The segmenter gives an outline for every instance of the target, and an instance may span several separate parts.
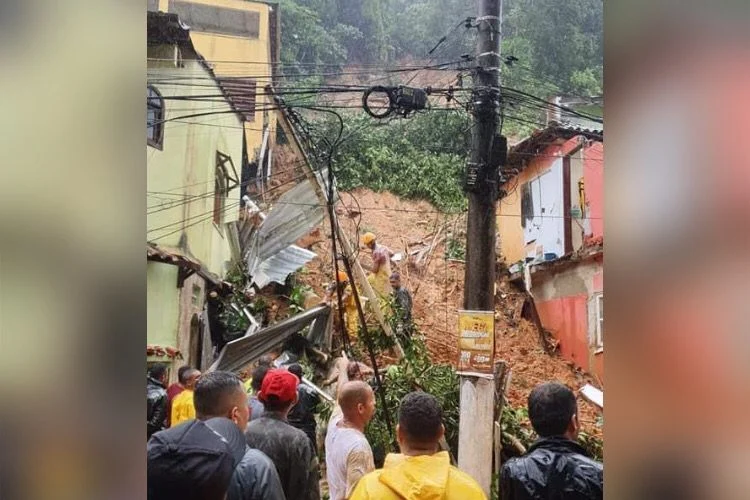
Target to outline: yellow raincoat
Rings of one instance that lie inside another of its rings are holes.
[[[354,298],[350,285],[347,285],[344,291],[342,303],[343,303],[347,334],[350,340],[353,341],[358,339],[359,329],[359,317],[355,299]]]
[[[410,457],[400,454],[388,454],[385,460],[384,468],[372,472],[364,476],[357,485],[349,500],[437,500],[441,499],[472,500],[486,500],[486,496],[478,484],[469,475],[450,465],[450,459],[447,452],[441,452],[431,455]]]
[[[194,390],[186,389],[176,396],[172,402],[171,419],[171,426],[173,427],[181,423],[195,418],[194,395]]]

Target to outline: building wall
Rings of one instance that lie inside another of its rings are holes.
[[[207,33],[191,30],[191,38],[196,49],[213,67],[215,74],[220,77],[227,76],[257,76],[257,106],[262,109],[273,101],[265,95],[264,86],[271,83],[273,57],[271,53],[271,45],[269,23],[271,10],[279,7],[265,3],[240,0],[191,0],[192,3],[259,13],[259,26],[257,38],[249,36],[235,36],[223,34]],[[276,115],[267,111],[255,112],[254,120],[244,123],[248,155],[251,162],[257,155],[261,146],[264,124],[269,126],[271,141],[275,137]],[[160,0],[159,9],[168,13],[170,0]]]
[[[567,269],[555,272],[541,272],[532,274],[532,290],[542,323],[559,342],[561,356],[587,372],[595,373],[603,379],[604,365],[602,349],[599,353],[595,345],[596,311],[596,295],[603,292],[603,265],[601,259],[577,263]]]
[[[225,275],[232,257],[227,230],[214,225],[213,217],[216,164],[216,151],[222,152],[232,158],[238,181],[241,175],[243,130],[241,121],[224,100],[165,100],[165,124],[162,150],[147,146],[147,239],[166,249],[179,249],[200,261],[206,269],[220,277]],[[177,266],[149,262],[147,276],[148,317],[147,340],[149,344],[174,347],[182,351],[185,359],[172,362],[171,379],[176,378],[176,368],[189,361],[191,319],[202,310],[206,284],[199,276],[193,275],[186,280],[182,288],[177,288]],[[150,81],[171,77],[180,79],[153,84],[163,96],[222,95],[221,89],[212,81],[210,72],[195,60],[184,60],[184,67],[176,67],[168,56],[175,53],[172,46],[150,47],[148,73]],[[223,217],[225,224],[239,218],[240,189],[236,187],[228,192]],[[207,116],[185,117],[189,115],[216,112]]]
[[[604,189],[603,185],[604,179],[604,172],[603,163],[604,157],[603,144],[599,142],[594,142],[585,148],[584,161],[584,179],[586,192],[588,216],[590,217],[591,236],[595,238],[599,237],[603,237],[604,225],[603,215],[604,209]]]
[[[497,218],[500,253],[509,265],[521,260],[524,260],[529,250],[524,242],[524,229],[521,225],[521,189],[522,185],[539,176],[549,171],[558,159],[578,146],[579,142],[576,137],[560,144],[550,145],[539,155],[529,158],[527,167],[518,175],[505,184],[504,188],[508,195],[499,201]]]
[[[147,262],[147,343],[154,345],[177,347],[176,336],[177,338],[179,311],[179,290],[176,286],[177,280],[177,267],[171,265],[154,262]],[[159,360],[164,358],[154,358],[149,360]]]
[[[582,207],[579,185],[579,181],[584,180],[584,152],[582,148],[572,154],[570,161],[570,189],[571,211],[583,213],[586,207]],[[571,221],[572,248],[576,249],[581,247],[583,243],[585,235],[590,232],[588,219],[580,218],[572,218]]]
[[[163,150],[147,146],[147,239],[165,247],[185,247],[212,272],[219,276],[225,275],[227,261],[232,260],[226,230],[221,230],[213,223],[214,189],[217,151],[229,155],[233,161],[237,175],[241,176],[242,148],[242,127],[238,117],[224,101],[171,100],[165,99],[166,120],[174,120],[165,123]],[[163,96],[221,95],[220,87],[211,84],[210,75],[197,61],[187,60],[184,68],[176,68],[169,63],[150,62],[148,71],[151,78],[180,76],[180,81],[159,84],[154,85]],[[238,186],[229,192],[225,203],[224,222],[236,221],[239,217],[240,190]],[[215,113],[210,116],[181,118],[190,114]],[[192,82],[201,86],[185,85]],[[153,54],[158,56],[158,52],[154,49]],[[189,80],[190,76],[200,79]]]

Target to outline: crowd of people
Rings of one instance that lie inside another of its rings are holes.
[[[275,369],[267,357],[254,369],[249,387],[234,373],[215,371],[203,374],[187,366],[178,371],[178,382],[168,387],[166,365],[152,364],[147,375],[148,498],[154,500],[224,500],[287,499],[316,500],[321,498],[319,452],[315,414],[320,400],[316,392],[304,384],[301,365]],[[434,396],[420,391],[407,394],[400,402],[395,437],[401,452],[388,454],[381,469],[377,468],[364,430],[376,413],[376,398],[358,363],[342,358],[335,363],[338,373],[335,404],[323,440],[325,475],[330,499],[486,499],[486,495],[474,479],[451,464],[450,455],[439,446],[445,432],[441,406]],[[502,466],[499,497],[504,500],[549,499],[601,499],[603,495],[603,465],[590,458],[576,440],[580,428],[575,394],[563,384],[552,382],[535,387],[528,397],[528,416],[539,438],[524,456],[509,460]]]
[[[400,403],[395,438],[401,453],[389,453],[378,470],[364,429],[376,414],[376,397],[366,378],[373,371],[366,365],[340,357],[329,382],[336,381],[334,408],[326,425],[323,443],[319,443],[316,416],[321,400],[317,392],[304,382],[302,365],[294,363],[285,368],[276,368],[270,355],[262,356],[251,373],[215,371],[204,374],[188,365],[178,369],[177,382],[167,387],[168,373],[166,365],[153,364],[147,374],[148,499],[155,500],[262,500],[317,500],[321,498],[319,457],[322,451],[328,493],[331,500],[421,499],[486,499],[486,494],[473,478],[452,465],[449,453],[441,449],[445,431],[441,406],[435,397],[423,391],[408,393]],[[501,469],[499,489],[501,500],[554,499],[586,500],[603,498],[603,465],[591,459],[577,442],[579,425],[576,396],[567,386],[553,382],[534,387],[528,398],[528,416],[539,438],[524,456],[508,460]],[[412,333],[412,299],[398,272],[391,271],[392,252],[368,232],[362,239],[373,255],[368,279],[383,305],[391,303],[399,336],[408,343]],[[344,327],[352,341],[358,338],[359,316],[347,274],[341,271],[327,292],[325,301],[337,307],[339,292],[344,311]]]

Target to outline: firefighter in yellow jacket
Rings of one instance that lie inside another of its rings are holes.
[[[391,293],[391,289],[389,279],[392,273],[390,263],[393,252],[387,247],[378,243],[374,234],[370,232],[363,234],[362,240],[364,245],[372,251],[372,265],[368,270],[372,273],[368,276],[368,280],[375,292],[379,295],[381,299],[387,299]]]
[[[339,271],[337,275],[337,282],[329,287],[326,293],[326,302],[333,304],[337,304],[337,298],[336,285],[342,290],[342,300],[345,325],[345,329],[350,340],[353,341],[358,338],[359,328],[359,316],[352,290],[347,274],[343,271]],[[360,300],[364,302],[364,298],[360,296]]]
[[[401,454],[387,454],[383,468],[369,473],[360,479],[352,495],[349,500],[424,500],[441,499],[486,500],[486,495],[473,478],[450,464],[448,452],[439,450],[439,442],[444,434],[441,406],[435,397],[423,392],[413,392],[406,395],[402,401],[399,410],[399,420],[396,432]]]

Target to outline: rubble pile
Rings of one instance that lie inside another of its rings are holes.
[[[336,209],[341,224],[352,242],[358,241],[354,235],[370,231],[377,235],[378,241],[405,257],[392,267],[401,273],[402,281],[413,294],[413,316],[425,340],[433,362],[456,364],[458,358],[457,311],[461,307],[463,298],[464,264],[461,258],[455,258],[451,245],[465,240],[465,214],[444,215],[427,202],[405,200],[387,192],[377,193],[364,188],[341,194],[341,199]],[[599,382],[575,369],[566,361],[556,355],[547,355],[540,344],[539,335],[532,322],[522,317],[524,294],[506,282],[499,281],[496,296],[496,359],[506,360],[513,373],[506,397],[513,407],[525,407],[529,390],[542,381],[558,380],[576,390],[589,383],[601,388]],[[308,264],[300,279],[321,297],[333,274],[330,245],[330,226],[325,222],[310,236],[296,243],[315,252],[320,256]],[[598,423],[600,412],[595,405],[581,398],[580,418],[583,428],[588,434],[601,437],[603,431]],[[361,248],[359,254],[360,261],[369,264],[369,252]]]

